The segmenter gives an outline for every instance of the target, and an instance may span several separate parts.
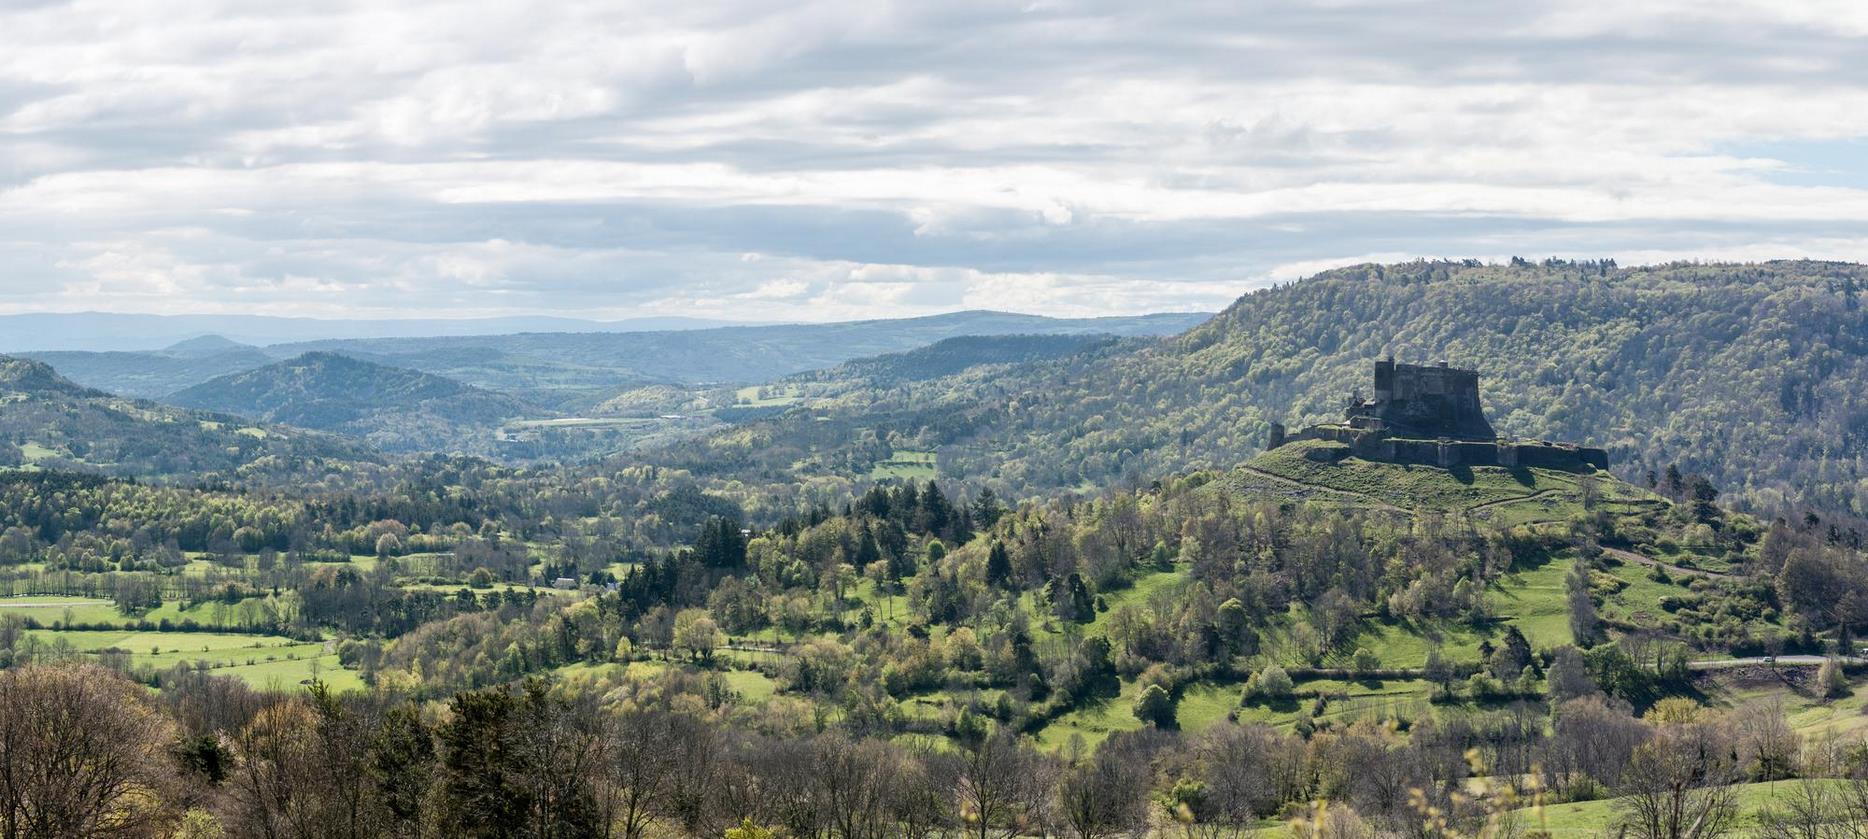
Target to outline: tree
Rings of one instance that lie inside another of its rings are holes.
[[[1158,728],[1169,729],[1176,727],[1176,710],[1174,701],[1168,691],[1158,684],[1150,684],[1138,695],[1132,710],[1135,717]]]
[[[176,782],[168,752],[175,739],[171,722],[155,708],[146,692],[118,674],[95,666],[60,668],[34,666],[0,672],[0,835],[25,837],[136,836],[151,834],[168,819]]]
[[[989,549],[985,572],[987,584],[996,587],[1004,587],[1011,579],[1013,572],[1008,552],[1003,543],[995,541]]]
[[[1063,773],[1057,786],[1057,811],[1067,835],[1079,839],[1092,839],[1139,834],[1147,825],[1147,792],[1151,780],[1147,761],[1116,753],[1118,749],[1106,744],[1093,757],[1076,761]]]
[[[961,756],[958,768],[957,800],[960,820],[967,834],[982,839],[1015,837],[1021,833],[1021,821],[1031,814],[1036,803],[1033,786],[1036,782],[1041,758],[1020,741],[1018,735],[1005,728],[1001,728],[980,741]]]
[[[738,520],[716,515],[703,524],[700,534],[696,541],[694,551],[704,566],[711,568],[728,569],[744,567],[747,556],[747,541]]]
[[[686,653],[695,661],[710,661],[714,652],[723,642],[723,636],[716,624],[703,609],[686,609],[676,615],[673,633],[673,647]]]
[[[1710,725],[1692,724],[1664,727],[1655,737],[1634,750],[1620,788],[1621,797],[1616,803],[1624,835],[1635,839],[1712,839],[1728,832],[1738,816],[1738,789],[1734,784],[1737,773],[1727,744]]]
[[[1423,670],[1424,676],[1427,681],[1435,686],[1439,695],[1444,696],[1450,693],[1452,684],[1456,677],[1455,671],[1451,664],[1445,660],[1438,649],[1429,649]]]
[[[1592,594],[1589,563],[1584,559],[1578,558],[1566,576],[1567,599],[1569,623],[1575,644],[1584,647],[1594,646],[1604,641],[1600,620]]]
[[[621,830],[622,839],[641,839],[652,825],[655,818],[666,809],[678,777],[678,753],[668,745],[676,739],[670,713],[658,710],[632,710],[615,716],[609,723],[601,772],[600,805],[608,816],[606,821]]]
[[[1246,700],[1261,699],[1277,700],[1290,697],[1295,689],[1294,683],[1286,671],[1280,665],[1270,664],[1249,680],[1246,689]]]
[[[596,832],[600,809],[590,782],[596,776],[599,734],[589,705],[579,706],[551,696],[544,680],[530,679],[518,690],[502,687],[457,694],[451,704],[452,718],[437,730],[441,746],[439,804],[440,826],[447,835],[474,837],[536,836],[587,836]]]
[[[1850,689],[1847,677],[1837,658],[1827,656],[1819,669],[1816,684],[1826,697],[1836,697],[1846,695]]]
[[[1005,513],[1005,509],[994,492],[989,488],[983,488],[975,499],[971,507],[972,518],[979,528],[986,529],[992,528]]]
[[[1552,704],[1560,704],[1570,699],[1597,693],[1598,689],[1590,675],[1587,664],[1582,654],[1575,647],[1566,645],[1555,652],[1552,663],[1547,673],[1547,690]]]

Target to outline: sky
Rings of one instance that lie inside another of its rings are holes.
[[[705,2],[281,2],[0,0],[0,312],[84,310],[385,318],[544,314],[606,319],[656,315],[815,321],[986,309],[1078,316],[1219,309],[1243,293],[1340,265],[1416,258],[1611,257],[1624,263],[1805,257],[1868,261],[1868,4],[1854,0],[1485,0],[1481,2],[1015,2],[856,0]]]

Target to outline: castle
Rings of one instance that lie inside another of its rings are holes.
[[[1476,371],[1449,367],[1444,360],[1431,366],[1396,363],[1391,355],[1374,363],[1374,398],[1365,400],[1359,393],[1349,398],[1342,422],[1314,425],[1291,437],[1280,423],[1272,423],[1269,450],[1297,440],[1326,440],[1346,444],[1348,451],[1336,450],[1338,457],[1352,454],[1370,460],[1438,466],[1529,466],[1576,471],[1608,468],[1608,455],[1604,449],[1541,441],[1501,441],[1483,414]],[[1330,450],[1318,450],[1322,457]]]

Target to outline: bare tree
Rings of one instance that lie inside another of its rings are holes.
[[[610,720],[603,750],[598,796],[608,824],[619,830],[623,839],[640,839],[667,807],[676,779],[678,753],[669,746],[673,739],[673,723],[668,712],[650,709],[625,712]]]
[[[1118,753],[1116,749],[1107,746],[1089,757],[1079,757],[1062,772],[1057,787],[1057,816],[1068,835],[1077,839],[1101,839],[1126,835],[1141,836],[1147,831],[1148,800],[1147,793],[1151,779],[1148,762],[1139,755]]]
[[[1012,732],[1000,730],[981,741],[962,756],[956,793],[960,811],[960,820],[966,827],[967,834],[983,839],[1016,837],[1032,819],[1033,788],[1040,759]]]
[[[94,666],[67,668],[32,667],[0,672],[0,832],[8,837],[153,836],[175,815],[166,798],[174,789],[175,775],[166,750],[173,740],[173,726],[139,686],[110,671]]]
[[[1759,836],[1763,839],[1855,839],[1866,826],[1846,821],[1845,800],[1833,786],[1819,781],[1805,780],[1798,783],[1758,814]]]
[[[1728,833],[1738,814],[1737,770],[1732,744],[1709,724],[1684,724],[1662,728],[1655,737],[1636,749],[1623,778],[1619,803],[1623,833],[1632,839],[1711,839]]]

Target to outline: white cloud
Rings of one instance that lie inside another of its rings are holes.
[[[18,256],[0,283],[0,306],[361,314],[680,313],[821,319],[985,307],[1086,314],[1218,306],[1247,289],[1349,261],[1407,256],[1612,255],[1624,260],[1785,255],[1868,258],[1868,163],[1851,170],[1816,147],[1868,138],[1868,8],[1851,0],[1742,0],[1733,3],[1518,0],[1482,5],[1372,0],[1241,6],[1075,0],[1027,4],[825,0],[677,4],[583,0],[527,5],[461,0],[275,7],[222,0],[79,1],[0,8],[0,256]]]

